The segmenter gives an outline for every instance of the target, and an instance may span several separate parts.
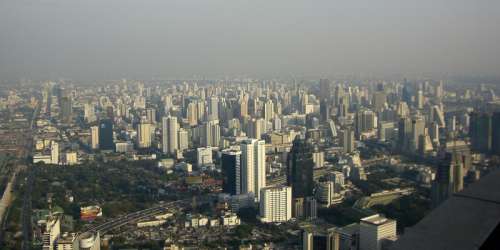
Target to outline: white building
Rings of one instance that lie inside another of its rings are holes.
[[[59,164],[59,144],[57,142],[53,141],[52,140],[51,147],[51,163],[54,164]]]
[[[138,147],[141,148],[147,148],[151,147],[151,124],[147,123],[142,123],[142,122],[138,125],[137,132],[137,139]]]
[[[381,250],[381,243],[384,239],[393,238],[396,236],[396,221],[394,220],[388,219],[379,214],[376,214],[371,216],[360,219],[360,250]]]
[[[163,117],[162,122],[162,145],[163,153],[167,153],[174,154],[175,152],[179,147],[178,136],[178,132],[179,128],[176,117],[169,116],[167,117]]]
[[[256,201],[260,201],[260,189],[266,186],[266,178],[265,141],[253,139],[243,140],[240,146],[242,154],[241,155],[241,193],[243,194],[251,192],[255,194]]]
[[[260,208],[260,218],[262,222],[284,222],[290,220],[292,217],[292,188],[287,186],[283,186],[279,187],[265,187],[260,190],[261,195]]]
[[[97,126],[92,126],[91,129],[91,148],[95,150],[99,148],[99,127]]]
[[[200,166],[201,166],[214,163],[213,162],[212,155],[212,148],[210,147],[200,147],[202,148],[197,148],[197,165]]]
[[[317,186],[316,193],[316,199],[323,205],[327,207],[331,205],[335,192],[334,182],[332,181],[326,181],[324,182],[319,182]]]

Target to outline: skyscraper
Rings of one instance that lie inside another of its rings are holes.
[[[147,122],[142,122],[138,124],[137,133],[137,144],[138,148],[147,148],[151,147],[151,124]]]
[[[202,135],[202,146],[206,146],[205,147],[209,146],[218,147],[220,143],[220,128],[218,120],[210,120],[212,121],[205,122],[203,125],[202,130],[203,128]]]
[[[463,183],[464,173],[470,166],[471,157],[467,147],[462,149],[456,147],[446,152],[445,156],[438,166],[435,179],[432,185],[432,205],[436,207],[453,194],[462,190],[463,188]]]
[[[473,112],[471,115],[471,121],[470,127],[469,134],[471,141],[471,146],[474,151],[482,153],[488,153],[492,150],[493,137],[493,133],[492,118],[491,114],[487,113]]]
[[[105,119],[100,121],[98,135],[99,133],[99,148],[102,150],[114,150],[113,133],[113,124],[111,120],[109,119]]]
[[[360,250],[380,250],[381,246],[382,240],[396,236],[396,226],[397,224],[395,220],[388,219],[378,214],[377,214],[360,219],[359,233],[360,243],[359,242]]]
[[[213,120],[217,120],[219,119],[218,114],[218,105],[219,101],[217,97],[212,97],[209,99],[208,106],[208,113],[207,118],[209,121]]]
[[[241,151],[237,150],[223,150],[221,158],[221,167],[223,175],[223,192],[228,193],[232,195],[237,195],[241,193]]]
[[[265,144],[265,142],[261,140],[253,139],[249,139],[241,142],[241,164],[242,170],[241,179],[242,193],[254,193],[257,201],[259,201],[260,197],[259,190],[266,186]]]
[[[500,155],[500,112],[497,112],[493,114],[492,121],[492,128],[493,126],[492,135],[492,148],[493,154]]]
[[[344,153],[352,153],[355,149],[355,143],[354,132],[351,127],[347,128],[346,128],[340,131],[339,135],[340,145],[342,148]]]
[[[91,148],[95,150],[99,148],[99,127],[97,126],[92,126],[91,129]]]
[[[288,185],[292,187],[292,193],[294,199],[299,198],[303,198],[308,197],[313,195],[314,182],[313,177],[313,170],[314,164],[312,154],[312,146],[307,143],[304,139],[298,137],[294,139],[292,148],[288,155],[287,164],[288,165],[287,172],[287,181]]]
[[[63,96],[65,97],[61,97],[61,101],[60,106],[61,110],[60,111],[60,118],[62,122],[66,123],[70,123],[72,120],[72,102],[71,97],[67,96]]]
[[[163,117],[162,120],[162,147],[163,153],[167,153],[174,154],[176,150],[177,150],[179,145],[178,142],[178,132],[179,128],[177,121],[177,117],[169,116],[167,117]]]
[[[292,191],[290,187],[284,186],[279,187],[266,187],[261,189],[260,192],[261,201],[260,204],[260,220],[263,222],[284,222],[290,220],[292,216]]]
[[[331,84],[330,80],[326,79],[320,79],[319,84],[319,89],[320,91],[319,96],[320,100],[325,100],[325,99],[329,100],[331,95]]]
[[[59,164],[59,145],[56,141],[52,141],[51,144],[51,163],[56,165]]]

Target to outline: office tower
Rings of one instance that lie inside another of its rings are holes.
[[[438,146],[439,144],[439,126],[436,122],[432,122],[430,125],[429,130],[429,135],[432,142],[435,146]]]
[[[180,128],[178,131],[178,149],[181,151],[183,151],[189,148],[189,135],[187,130]]]
[[[71,97],[65,96],[61,98],[60,107],[60,118],[63,123],[70,123],[72,120],[72,102]]]
[[[373,104],[374,105],[372,105],[375,111],[380,111],[384,109],[385,107],[386,102],[387,98],[385,93],[382,91],[376,91],[373,95],[373,101],[372,99]]]
[[[188,124],[191,126],[196,126],[198,123],[198,113],[197,109],[198,105],[196,103],[192,102],[188,104],[187,109],[187,116]]]
[[[264,105],[264,120],[266,121],[270,121],[273,117],[274,119],[274,105],[272,100],[268,100]]]
[[[381,141],[388,141],[392,140],[395,136],[394,137],[395,127],[394,122],[380,122],[378,126],[378,140]]]
[[[199,101],[196,103],[197,107],[197,111],[198,121],[204,121],[205,119],[205,102],[201,101]]]
[[[438,105],[433,105],[431,109],[430,115],[431,117],[431,122],[436,122],[440,128],[444,128],[445,127],[445,123],[443,111],[441,109]]]
[[[340,244],[339,233],[335,229],[337,228],[332,228],[324,230],[324,229],[311,228],[311,229],[307,228],[302,234],[302,250],[339,250]]]
[[[411,145],[410,143],[411,149],[409,150],[413,153],[415,153],[420,147],[421,141],[420,137],[424,135],[425,131],[425,121],[421,118],[416,118],[412,120],[412,130]]]
[[[413,130],[413,125],[412,120],[408,117],[404,117],[403,119],[402,117],[398,123],[398,146],[399,150],[404,151],[408,151],[410,147],[411,138]]]
[[[327,100],[322,99],[320,102],[320,119],[323,123],[329,120],[330,118],[330,109],[329,102],[325,101]]]
[[[474,151],[482,153],[488,153],[491,151],[493,138],[492,135],[493,129],[492,122],[492,118],[490,114],[486,113],[473,112],[471,115],[471,122],[469,131],[469,135],[471,140],[471,146]],[[494,139],[498,141],[497,138]]]
[[[344,153],[350,153],[354,152],[355,148],[354,130],[353,132],[352,128],[344,128],[346,129],[340,131],[339,135],[340,145],[341,146]]]
[[[314,168],[320,168],[324,166],[324,153],[323,151],[319,151],[316,147],[313,153],[313,156]]]
[[[288,185],[292,187],[293,198],[303,198],[308,197],[313,195],[314,182],[313,177],[313,170],[314,164],[312,154],[312,146],[303,139],[296,137],[294,141],[291,150],[288,155],[287,164],[287,181]]]
[[[375,214],[361,219],[360,221],[359,230],[360,250],[381,250],[381,246],[384,240],[396,237],[396,226],[397,224],[395,220],[388,219],[379,214]]]
[[[419,109],[423,109],[424,103],[424,99],[423,92],[424,91],[421,90],[417,91],[416,100],[416,107]]]
[[[54,164],[59,164],[59,144],[57,142],[53,141],[51,143],[51,163]]]
[[[493,154],[500,155],[500,112],[497,112],[493,114],[492,121],[492,148]]]
[[[335,183],[332,181],[323,181],[318,183],[316,186],[315,196],[318,202],[324,206],[328,208],[331,204],[335,193]]]
[[[113,131],[113,124],[111,120],[107,119],[103,120],[101,120],[99,124],[99,129],[98,133],[99,137],[99,148],[102,150],[114,150]]]
[[[367,132],[371,130],[375,127],[375,121],[376,117],[374,112],[370,110],[361,110],[357,112],[356,113],[355,120],[356,138],[360,138],[361,134],[365,132]]]
[[[260,119],[253,119],[250,121],[249,121],[246,132],[247,132],[247,136],[251,138],[261,139],[262,138],[262,134],[265,133],[266,129],[266,122],[264,119],[258,118]]]
[[[206,146],[218,147],[220,143],[220,127],[218,121],[219,120],[210,120],[212,121],[205,122],[203,125],[202,130],[203,128],[202,135],[202,146],[208,147]]]
[[[213,162],[212,157],[212,148],[210,147],[203,147],[201,148],[197,148],[197,165],[200,166],[201,166],[214,163]]]
[[[279,117],[275,117],[272,122],[273,126],[273,131],[280,131],[282,126],[282,122],[280,118]]]
[[[94,151],[95,150],[99,148],[99,127],[97,126],[92,126],[91,129],[91,147]]]
[[[292,217],[292,187],[282,186],[280,187],[266,187],[261,189],[260,192],[261,199],[260,206],[260,220],[263,222],[284,222],[290,220]]]
[[[320,79],[319,84],[319,89],[320,91],[319,96],[320,100],[325,100],[325,99],[329,100],[331,95],[331,82],[327,79]]]
[[[241,156],[242,152],[239,150],[234,150],[230,149],[228,150],[223,150],[221,157],[221,166],[223,177],[223,192],[233,195],[239,195],[241,192]]]
[[[147,110],[146,108],[146,118],[147,122],[151,124],[155,124],[156,122],[156,110],[152,108],[148,108]]]
[[[464,173],[470,166],[470,152],[464,151],[460,151],[460,149],[450,149],[450,151],[445,153],[445,157],[439,164],[437,170],[435,179],[432,185],[432,203],[435,208],[454,193],[461,191],[463,188],[463,183]]]
[[[399,102],[396,108],[396,112],[399,117],[403,118],[409,116],[410,113],[408,105],[406,102]]]
[[[247,98],[244,97],[239,100],[239,116],[240,118],[248,116],[248,102]]]
[[[142,122],[138,124],[137,133],[137,142],[138,148],[147,148],[151,147],[151,124],[150,124],[145,121]]]
[[[219,119],[218,114],[218,109],[219,101],[217,97],[212,97],[209,99],[208,106],[208,111],[207,118],[209,121],[213,120],[217,120]]]
[[[179,147],[178,134],[179,126],[177,122],[177,117],[171,116],[167,116],[169,117],[163,117],[162,120],[162,147],[163,153],[165,153],[174,154]]]
[[[266,186],[266,181],[265,142],[261,140],[252,139],[248,139],[241,142],[240,146],[241,150],[241,160],[242,172],[241,177],[242,193],[254,193],[256,197],[256,201],[259,201],[260,197],[259,190]]]
[[[95,121],[96,119],[94,105],[91,103],[85,103],[84,106],[84,120],[89,123],[91,123]]]

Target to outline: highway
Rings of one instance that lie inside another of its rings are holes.
[[[165,212],[175,207],[178,207],[189,204],[190,200],[179,200],[176,201],[165,203],[154,207],[139,211],[134,212],[106,222],[102,224],[92,227],[88,229],[84,232],[79,235],[83,235],[87,233],[99,232],[102,235],[116,228],[118,228],[127,224],[136,222],[143,219]]]

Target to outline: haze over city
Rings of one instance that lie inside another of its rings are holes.
[[[57,1],[53,0],[31,1],[0,1],[0,74],[4,80],[69,78],[79,80],[130,78],[163,78],[245,76],[259,77],[360,75],[381,77],[386,76],[440,77],[454,75],[499,76],[500,54],[500,33],[497,28],[500,21],[500,2],[492,0],[480,1],[451,0],[395,1],[245,1],[241,0],[229,1],[216,0],[206,1],[161,1],[157,0],[141,1],[118,0],[98,1]]]
[[[500,249],[500,13],[500,1],[431,0],[405,1],[186,0],[38,0],[0,1],[0,250],[49,250],[258,250],[481,250]]]

